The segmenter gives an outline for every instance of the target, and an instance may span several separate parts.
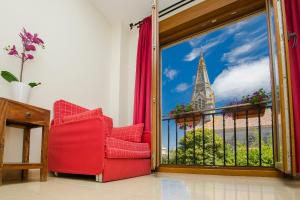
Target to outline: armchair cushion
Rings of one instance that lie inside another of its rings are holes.
[[[62,122],[65,123],[67,123],[77,121],[89,119],[93,119],[99,117],[101,117],[103,115],[102,110],[101,108],[97,108],[97,109],[87,111],[72,115],[65,116],[62,118]]]
[[[101,107],[96,109],[87,111],[73,115],[64,116],[62,119],[62,123],[66,123],[77,122],[85,120],[89,120],[96,119],[102,117],[104,121],[104,130],[105,136],[110,136],[112,131],[113,125],[113,120],[109,117],[103,115]]]
[[[106,158],[126,158],[133,159],[146,158],[150,158],[150,148],[148,143],[136,143],[122,140],[111,137],[107,137],[106,140]]]
[[[117,128],[113,128],[112,130],[111,137],[117,138],[118,139],[127,141],[132,142],[141,143],[144,126],[144,124],[142,123],[140,124],[139,124],[123,127]]]

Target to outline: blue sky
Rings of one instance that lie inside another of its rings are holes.
[[[269,58],[267,22],[265,13],[255,16],[231,25],[185,41],[169,47],[162,50],[162,109],[163,115],[167,115],[177,104],[186,104],[190,102],[192,93],[193,83],[198,65],[201,48],[203,49],[209,77],[213,89],[215,93],[217,107],[225,105],[235,99],[239,99],[243,96],[251,93],[261,88],[270,91]]]

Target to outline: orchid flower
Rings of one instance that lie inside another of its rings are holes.
[[[7,51],[7,54],[13,56],[17,57],[17,58],[21,59],[21,68],[20,79],[13,79],[22,82],[23,74],[23,70],[25,62],[34,59],[34,56],[30,53],[27,52],[33,51],[31,52],[36,51],[36,47],[37,45],[42,47],[43,49],[44,47],[44,41],[40,38],[39,38],[37,33],[33,34],[29,32],[24,28],[23,28],[21,32],[19,34],[20,38],[21,38],[23,50],[19,53],[17,50],[15,45],[11,46],[7,46],[4,50]],[[34,87],[40,84],[32,85],[34,84],[32,84],[29,86]],[[10,81],[6,79],[6,80],[10,82]],[[9,73],[7,72],[8,73],[3,73],[5,74]]]
[[[8,51],[8,55],[17,56],[18,56],[18,50],[17,52],[16,48],[14,44],[12,48],[9,46],[4,49],[7,51]]]

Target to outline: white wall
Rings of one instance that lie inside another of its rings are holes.
[[[127,125],[132,124],[133,113],[134,93],[135,75],[138,33],[137,28],[131,31],[127,23],[121,22],[120,21],[113,24],[113,28],[112,57],[112,64],[110,82],[111,103],[110,104],[111,110],[113,111],[111,116],[114,120],[114,126],[123,126]]]
[[[139,30],[137,29],[133,29],[130,34],[129,43],[129,50],[128,71],[128,90],[127,94],[128,96],[127,119],[128,119],[127,123],[132,123],[133,114],[134,98],[134,88],[135,84],[136,66],[136,62],[137,50],[138,42]]]
[[[58,99],[65,99],[89,108],[102,107],[105,114],[113,118],[115,127],[132,123],[134,94],[136,55],[138,36],[138,28],[134,28],[131,32],[128,26],[129,22],[134,22],[148,15],[151,11],[151,1],[136,2],[134,8],[128,4],[131,10],[127,10],[116,19],[112,18],[111,9],[105,8],[110,4],[105,1],[91,0],[92,4],[86,0],[0,0],[0,70],[8,70],[17,75],[20,71],[20,61],[7,55],[1,48],[9,44],[15,44],[20,48],[19,32],[24,26],[30,31],[39,33],[46,43],[46,50],[39,49],[35,55],[36,59],[25,66],[24,80],[27,82],[32,81],[41,81],[42,85],[33,90],[30,103],[44,108],[51,109],[54,101]],[[8,128],[6,137],[5,156],[6,161],[21,161],[22,135],[19,130]],[[38,129],[32,133],[31,144],[31,161],[39,161],[40,135]],[[9,84],[0,77],[0,96],[10,98]],[[128,15],[125,21],[123,15]],[[120,1],[114,1],[119,5]],[[98,5],[99,1],[103,3]],[[123,7],[119,9],[124,11]]]
[[[25,66],[24,80],[27,82],[32,81],[41,81],[42,85],[33,90],[30,103],[39,106],[46,108],[51,109],[54,101],[58,99],[66,99],[89,108],[102,107],[107,115],[113,116],[117,116],[118,111],[113,110],[111,88],[112,76],[119,86],[119,76],[115,76],[112,71],[113,59],[112,51],[113,33],[112,25],[86,0],[29,0],[25,1],[21,0],[0,0],[0,49],[9,44],[16,44],[20,47],[20,41],[17,34],[24,26],[30,31],[39,33],[46,43],[46,50],[39,50],[35,53],[36,59]],[[17,161],[21,159],[22,138],[18,130],[8,129],[6,138],[7,144],[5,147],[5,161]],[[6,55],[4,51],[0,51],[0,70],[8,70],[18,75],[20,68],[20,62],[15,58]],[[37,130],[32,134],[31,161],[39,161],[40,135]],[[0,78],[0,96],[10,98],[9,84]]]
[[[138,29],[134,29],[130,31],[127,24],[122,24],[122,35],[120,67],[120,79],[119,86],[120,90],[119,103],[119,125],[123,125],[132,124],[133,115],[134,95],[135,84],[136,62],[137,49],[138,35]]]

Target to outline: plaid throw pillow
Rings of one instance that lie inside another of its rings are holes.
[[[138,124],[130,126],[123,127],[117,128],[113,128],[112,130],[111,137],[117,138],[118,139],[132,142],[141,143],[142,133],[143,135],[144,124],[142,123],[143,124]]]

